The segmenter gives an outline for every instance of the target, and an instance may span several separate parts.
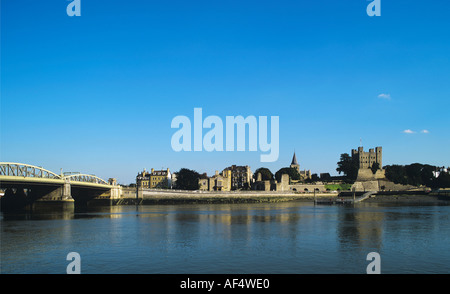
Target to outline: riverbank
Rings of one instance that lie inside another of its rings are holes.
[[[408,194],[401,194],[397,195],[377,195],[374,197],[369,198],[363,201],[365,203],[395,203],[416,204],[450,204],[449,200],[442,199],[438,196],[428,195],[420,194],[422,195]]]
[[[338,193],[299,193],[288,191],[283,192],[269,191],[202,191],[163,190],[147,189],[149,190],[143,190],[138,198],[143,198],[140,201],[141,204],[155,204],[190,203],[253,203],[274,202],[297,201],[314,201],[314,196],[318,198],[323,197],[333,198],[338,196]]]
[[[314,202],[314,195],[298,195],[294,194],[288,195],[245,195],[237,194],[235,195],[173,195],[161,197],[156,196],[143,198],[139,203],[144,205],[149,204],[166,204],[189,203],[237,203],[271,203],[291,201],[303,201]],[[320,198],[324,197],[331,198],[336,198],[338,195],[332,195],[320,196],[316,195],[316,198]]]
[[[334,200],[338,198],[338,194],[332,193],[321,193],[315,195],[311,193],[287,193],[283,194],[269,193],[204,193],[190,193],[186,194],[180,193],[164,193],[164,195],[158,194],[146,195],[142,198],[123,198],[113,204],[118,205],[132,205],[177,204],[185,204],[189,203],[196,204],[212,204],[249,203],[271,203],[293,201],[309,202],[313,203],[315,199],[318,200],[324,199],[329,200]],[[436,195],[424,194],[402,194],[400,191],[399,194],[391,195],[375,195],[363,201],[371,203],[395,203],[428,204],[450,204],[450,199],[440,197]]]

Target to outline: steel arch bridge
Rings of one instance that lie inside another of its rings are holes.
[[[0,162],[0,181],[5,178],[16,177],[22,179],[24,178],[41,179],[44,181],[49,180],[56,180],[96,184],[103,185],[110,185],[108,182],[94,175],[76,173],[67,175],[59,175],[51,171],[45,169],[41,167],[27,164],[10,162]]]
[[[122,188],[113,181],[109,182],[94,175],[75,173],[57,174],[42,167],[27,164],[11,162],[0,162],[0,188],[4,192],[0,197],[1,201],[0,210],[20,208],[32,204],[36,201],[43,202],[53,201],[74,202],[82,205],[95,198],[99,197],[102,199],[116,199],[120,198]]]

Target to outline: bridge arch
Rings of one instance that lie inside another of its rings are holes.
[[[27,164],[10,162],[0,162],[0,176],[6,176],[25,177],[42,178],[57,179],[61,179],[61,176],[55,173],[38,166],[31,165]]]
[[[62,178],[65,180],[67,180],[66,179],[71,181],[84,182],[93,183],[97,184],[110,185],[108,182],[94,175],[84,174],[70,174],[72,175],[67,175]]]

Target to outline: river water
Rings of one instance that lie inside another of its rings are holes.
[[[79,254],[80,273],[131,274],[328,274],[340,273],[365,274],[368,264],[367,255],[371,252],[379,253],[381,273],[450,273],[450,205],[407,205],[372,203],[361,203],[354,206],[330,205],[317,205],[305,202],[285,202],[281,203],[236,204],[193,204],[91,207],[84,211],[64,210],[36,210],[29,212],[1,214],[1,273],[50,273],[65,274],[68,263],[67,256],[71,251]]]

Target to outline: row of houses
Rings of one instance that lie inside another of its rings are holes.
[[[232,165],[232,166],[225,168],[220,174],[217,170],[213,176],[209,177],[205,174],[201,175],[199,182],[200,190],[205,191],[227,191],[243,189],[248,189],[251,187],[253,180],[253,174],[249,166],[242,166]]]
[[[202,174],[198,180],[199,186],[199,190],[204,191],[230,191],[243,189],[266,190],[285,190],[288,184],[290,184],[289,177],[283,177],[279,183],[274,182],[270,183],[266,181],[261,181],[261,175],[256,174],[253,178],[253,173],[248,165],[243,166],[233,165],[224,169],[220,172],[216,171],[214,175],[208,177],[206,173]],[[176,183],[176,173],[171,173],[169,168],[159,170],[155,170],[152,168],[150,172],[145,170],[138,174],[136,178],[136,185],[141,188],[162,189],[167,189],[174,188]],[[302,179],[312,178],[310,170],[301,172],[294,152],[293,158],[290,167],[296,169],[299,173]]]
[[[199,181],[200,190],[207,191],[229,191],[233,190],[246,189],[250,187],[253,179],[253,175],[249,166],[241,166],[233,165],[226,168],[220,173],[217,170],[213,176],[209,177],[205,174],[201,174]],[[151,171],[144,170],[137,175],[136,180],[136,185],[141,188],[160,189],[168,189],[175,187],[176,179],[176,173],[171,173],[169,168],[160,170],[156,170],[152,168]]]

